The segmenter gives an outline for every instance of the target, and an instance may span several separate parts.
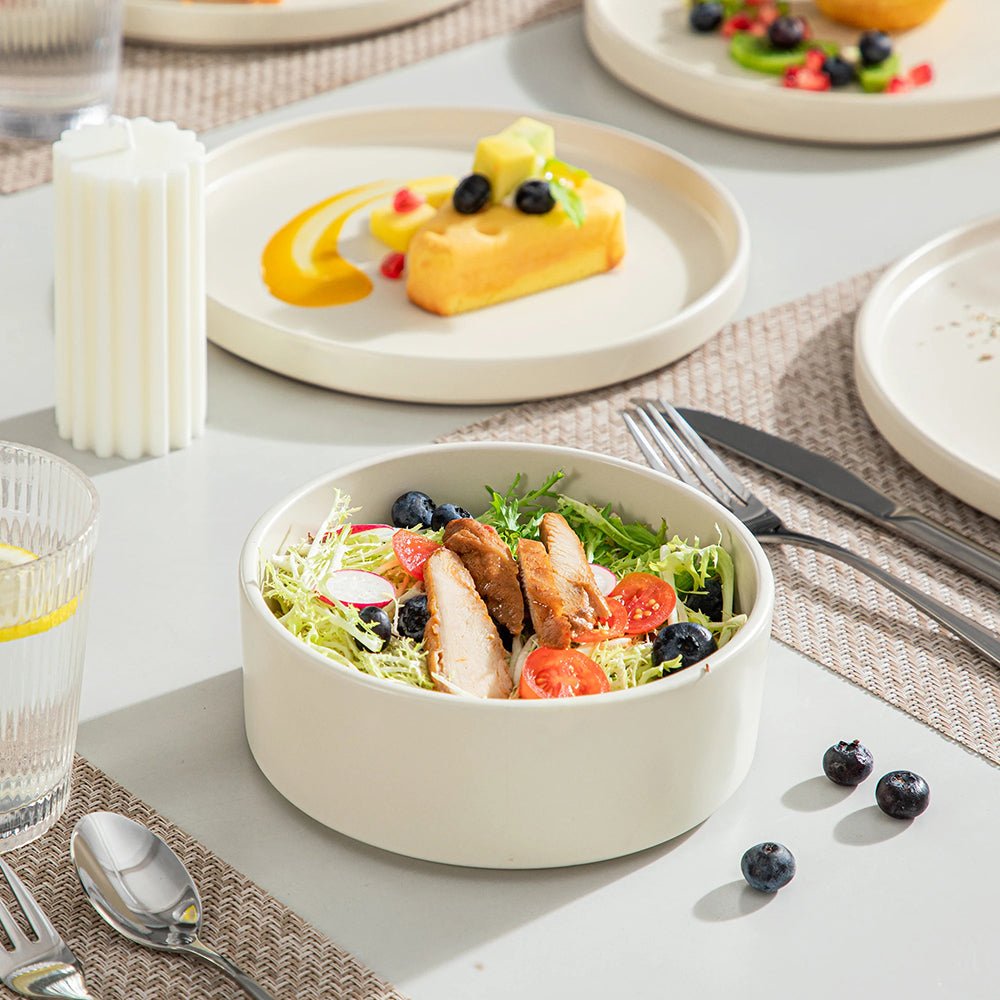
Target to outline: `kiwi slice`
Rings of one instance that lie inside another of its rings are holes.
[[[784,73],[787,68],[804,64],[807,52],[812,49],[820,49],[829,55],[835,54],[840,50],[836,43],[815,40],[809,40],[790,50],[780,50],[773,47],[766,37],[762,38],[746,32],[737,32],[731,38],[729,51],[731,58],[741,66],[758,72],[776,75]]]
[[[863,91],[870,93],[882,92],[894,76],[898,75],[900,67],[900,57],[894,53],[881,63],[870,67],[859,65],[858,70],[858,79]]]

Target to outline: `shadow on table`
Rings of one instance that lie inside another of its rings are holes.
[[[742,878],[719,886],[700,898],[695,904],[692,911],[697,919],[707,922],[724,922],[747,916],[761,909],[776,897],[778,893],[764,893],[751,888]]]
[[[884,842],[902,834],[911,826],[913,820],[902,820],[889,817],[875,805],[870,805],[844,816],[834,827],[834,837],[837,842],[850,846],[868,846]]]
[[[824,775],[816,775],[789,788],[781,797],[782,804],[788,808],[801,812],[815,812],[834,806],[845,800],[855,788],[836,784]]]
[[[49,408],[0,421],[0,439],[28,445],[48,451],[66,460],[90,476],[112,471],[131,465],[132,461],[117,457],[101,458],[88,451],[78,451],[68,442],[59,437],[56,427],[54,410]]]
[[[392,955],[392,966],[376,970],[396,980],[412,977],[645,869],[682,845],[692,832],[628,858],[565,869],[506,871],[468,869],[413,860],[364,845],[316,823],[284,800],[258,770],[247,746],[243,728],[241,672],[234,671],[81,725],[78,749],[83,755],[251,878],[358,957]]]

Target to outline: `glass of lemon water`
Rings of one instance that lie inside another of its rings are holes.
[[[26,446],[0,441],[0,853],[27,843],[44,833],[60,816],[68,800],[77,727],[91,567],[97,531],[98,499],[94,486],[82,472],[56,456]]]

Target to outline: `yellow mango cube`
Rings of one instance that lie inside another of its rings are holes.
[[[524,138],[513,135],[498,134],[480,139],[477,145],[473,168],[473,172],[486,176],[491,182],[493,203],[499,202],[516,188],[519,184],[533,175],[538,167],[540,158],[531,144]]]
[[[508,135],[524,139],[532,146],[536,153],[546,161],[555,157],[555,143],[554,130],[551,126],[530,117],[521,117],[502,131],[501,135]]]
[[[372,210],[370,218],[370,231],[373,236],[392,250],[406,254],[413,235],[422,224],[435,216],[438,209],[429,201],[410,211],[403,213],[395,211],[391,202],[377,206]],[[451,193],[449,191],[442,196],[442,201]]]

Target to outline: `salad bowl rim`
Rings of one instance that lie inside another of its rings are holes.
[[[757,579],[757,592],[746,622],[723,648],[705,660],[656,682],[590,697],[541,699],[523,703],[533,706],[519,711],[597,710],[597,706],[627,699],[661,696],[694,683],[706,675],[727,669],[745,647],[749,647],[770,625],[775,599],[774,577],[768,557],[759,542],[739,519],[707,494],[641,464],[592,451],[564,446],[512,441],[478,441],[410,446],[339,466],[299,486],[270,507],[256,520],[242,547],[239,562],[240,592],[252,613],[263,618],[269,628],[300,655],[298,662],[323,671],[333,670],[341,679],[393,696],[419,699],[417,704],[458,704],[482,710],[512,710],[510,706],[523,704],[520,699],[495,699],[457,696],[375,677],[337,663],[312,649],[285,629],[265,602],[260,588],[259,571],[264,555],[261,550],[262,538],[280,514],[323,485],[334,487],[338,479],[389,462],[425,454],[440,458],[443,454],[470,451],[504,451],[515,448],[521,451],[549,454],[568,465],[575,457],[606,464],[634,473],[651,482],[694,498],[715,513],[720,527],[728,530],[730,539],[739,540],[752,558]]]

